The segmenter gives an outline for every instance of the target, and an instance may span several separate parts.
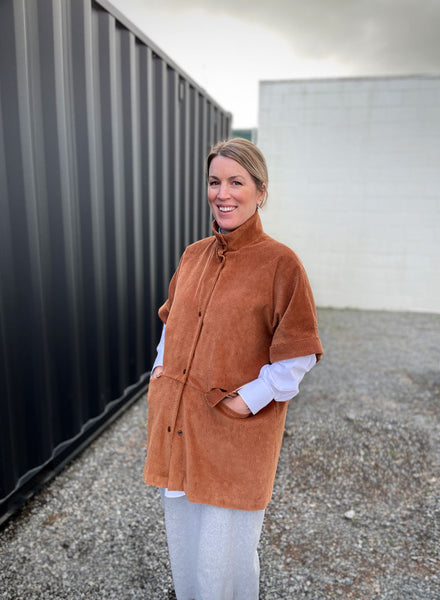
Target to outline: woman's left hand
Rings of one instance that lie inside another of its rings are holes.
[[[233,394],[235,395],[226,396],[222,401],[226,406],[235,412],[242,414],[250,414],[251,411],[239,394]]]

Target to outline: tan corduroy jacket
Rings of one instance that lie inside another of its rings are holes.
[[[170,283],[168,299],[158,312],[166,326],[163,376],[150,381],[148,398],[147,453],[144,475],[145,483],[174,490],[183,490],[190,501],[234,509],[257,510],[265,508],[270,499],[283,435],[287,403],[273,401],[256,414],[242,417],[220,402],[226,395],[257,377],[262,366],[268,363],[315,353],[320,358],[322,349],[318,334],[314,301],[304,268],[294,252],[264,233],[257,212],[248,221],[231,233],[222,236],[214,222],[214,235],[188,246]]]

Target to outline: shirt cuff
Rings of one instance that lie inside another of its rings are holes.
[[[260,410],[270,403],[273,398],[273,391],[262,379],[258,378],[246,384],[242,387],[236,390],[244,401],[253,414],[255,414]]]
[[[157,347],[157,355],[151,370],[151,374],[157,366],[163,366],[164,349],[165,335],[165,323],[162,328],[161,337],[159,343]]]
[[[163,356],[157,356],[155,361],[151,369],[151,373],[153,373],[155,368],[158,366],[163,366]]]

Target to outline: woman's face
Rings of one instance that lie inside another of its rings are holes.
[[[249,172],[233,159],[221,156],[215,156],[211,162],[208,177],[208,198],[212,213],[223,233],[229,233],[247,221],[255,212],[264,195],[264,191],[258,191],[256,184]]]

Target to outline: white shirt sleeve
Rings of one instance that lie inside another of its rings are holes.
[[[253,414],[256,413],[270,403],[272,399],[279,401],[285,401],[289,400],[298,394],[300,384],[306,372],[310,371],[312,367],[316,364],[316,357],[313,353],[312,355],[279,361],[272,364],[266,364],[261,369],[258,378],[241,387],[237,391],[245,402]]]
[[[163,366],[164,349],[165,335],[165,329],[166,325],[164,323],[163,326],[161,336],[159,343],[157,347],[157,355],[155,361],[151,370],[152,373],[156,367],[159,366]]]

